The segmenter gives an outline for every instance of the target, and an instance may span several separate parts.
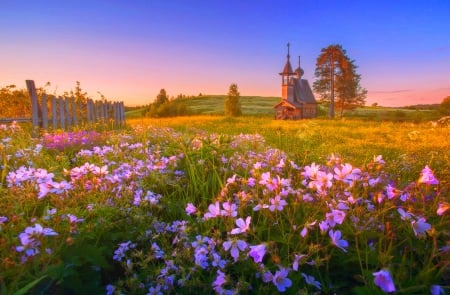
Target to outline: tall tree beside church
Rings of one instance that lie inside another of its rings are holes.
[[[234,84],[231,84],[229,89],[228,96],[225,102],[225,115],[230,116],[239,116],[242,114],[240,100],[240,93],[239,93],[237,84],[232,83]]]
[[[360,85],[361,75],[356,73],[356,67],[354,60],[348,60],[346,66],[349,68],[345,70],[343,76],[336,79],[336,88],[337,98],[336,105],[340,110],[340,117],[343,117],[343,113],[345,109],[353,109],[357,107],[365,104],[367,94],[367,90]]]
[[[341,110],[340,114],[343,115],[343,110],[358,105],[364,105],[367,91],[359,85],[361,76],[356,73],[356,67],[353,60],[349,59],[341,45],[331,45],[321,50],[321,54],[317,57],[315,75],[317,79],[313,84],[314,91],[320,95],[322,101],[329,101],[330,105],[329,116],[333,118],[335,115],[335,103],[337,97],[337,104]]]

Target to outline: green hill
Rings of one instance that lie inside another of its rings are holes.
[[[227,97],[226,95],[206,95],[184,100],[185,104],[196,114],[221,115],[225,114],[224,113],[224,109],[225,101]],[[278,97],[271,97],[249,96],[241,96],[240,99],[242,111],[243,115],[267,115],[272,116],[274,112],[273,106],[281,99]]]
[[[365,106],[350,110],[345,110],[344,115],[345,118],[354,118],[373,121],[419,122],[438,120],[441,116],[437,110],[427,108],[415,109],[408,107],[399,108],[381,107],[380,106],[374,107]],[[223,115],[225,102],[227,95],[204,95],[191,98],[181,99],[184,104],[189,108],[194,115]],[[279,97],[245,96],[241,96],[240,99],[243,116],[259,116],[274,117],[274,112],[273,106],[281,99]],[[138,118],[144,115],[146,108],[135,108],[125,113],[127,119]],[[319,117],[327,117],[328,111],[328,105],[319,104]],[[339,116],[339,111],[336,109],[337,117]]]

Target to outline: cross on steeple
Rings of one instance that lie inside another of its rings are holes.
[[[288,49],[287,57],[289,60],[290,56],[290,44],[288,41],[287,45]]]

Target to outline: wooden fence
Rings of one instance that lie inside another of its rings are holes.
[[[98,123],[108,125],[114,127],[120,127],[125,125],[125,110],[123,102],[95,101],[88,98],[86,104],[76,102],[74,98],[49,96],[43,93],[40,100],[38,97],[34,81],[32,80],[26,80],[27,89],[29,93],[32,107],[32,118],[6,118],[0,119],[0,123],[15,121],[22,122],[31,122],[34,130],[41,128],[46,129],[50,126],[54,129],[63,129],[68,130],[76,126],[84,124]]]

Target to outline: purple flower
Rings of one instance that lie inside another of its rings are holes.
[[[251,220],[251,216],[248,216],[245,221],[241,218],[237,219],[236,222],[236,226],[237,224],[238,228],[235,228],[229,233],[233,235],[235,234],[238,234],[247,232],[247,230],[249,230]]]
[[[247,248],[247,244],[245,241],[241,240],[234,240],[232,241],[227,241],[223,243],[223,248],[224,246],[225,251],[230,251],[231,256],[234,258],[234,262],[238,262],[237,261],[239,257],[239,251],[243,251]]]
[[[274,276],[273,274],[273,279],[272,281],[279,291],[282,292],[286,291],[286,289],[292,286],[292,281],[288,278],[287,278],[289,271],[287,268],[280,268],[280,270],[275,272]]]
[[[322,233],[326,233],[328,231],[329,227],[329,225],[327,221],[325,219],[323,222],[322,220],[319,224],[319,227]]]
[[[304,273],[301,273],[301,274],[304,278],[306,283],[309,285],[315,286],[316,288],[320,290],[321,288],[321,283],[315,280],[316,279],[312,276],[310,276]]]
[[[305,224],[305,226],[302,230],[300,234],[303,238],[304,237],[308,234],[309,229],[310,229],[315,225],[317,221],[313,221],[313,222]]]
[[[265,244],[258,244],[260,245],[249,246],[250,250],[248,254],[248,256],[252,257],[255,263],[261,263],[266,252],[266,248]]]
[[[196,213],[197,209],[192,203],[188,203],[185,210],[188,215],[192,215]]]
[[[402,220],[411,220],[412,218],[412,214],[403,210],[402,208],[398,208],[397,210],[400,215]]]
[[[283,198],[282,200],[278,194],[275,198],[271,198],[270,201],[271,205],[269,206],[269,210],[273,212],[273,211],[278,210],[278,211],[282,211],[285,205],[286,207],[287,203]]]
[[[375,284],[385,292],[389,293],[390,292],[395,292],[396,290],[394,283],[389,271],[383,269],[379,271],[372,274],[375,276],[374,281]]]
[[[67,214],[67,216],[69,219],[70,223],[77,223],[85,221],[83,220],[85,219],[79,218],[78,219],[75,215],[69,214]]]
[[[236,204],[232,203],[231,203],[227,201],[222,204],[222,206],[224,210],[221,211],[221,215],[223,216],[236,217],[237,215],[237,208]]]
[[[331,239],[333,244],[345,252],[347,252],[346,249],[343,248],[348,247],[348,242],[345,240],[341,240],[341,232],[338,230],[334,232],[333,230],[330,230],[329,235]]]
[[[19,236],[20,241],[22,245],[16,247],[16,252],[25,252],[25,254],[22,258],[22,262],[25,262],[27,258],[35,255],[39,253],[39,247],[41,243],[39,239],[43,236],[54,236],[59,234],[55,232],[50,228],[44,228],[39,224],[35,224],[35,227],[27,227],[24,232],[22,232]]]
[[[106,295],[113,295],[115,290],[115,287],[112,285],[108,284],[106,287]]]
[[[214,291],[215,291],[220,294],[221,292],[222,294],[222,286],[226,283],[226,279],[225,275],[222,271],[218,270],[217,271],[217,276],[213,283],[212,284]]]
[[[445,290],[442,286],[438,285],[432,285],[430,288],[431,295],[443,295],[445,294]]]
[[[342,224],[345,218],[346,214],[344,211],[338,210],[332,210],[332,212],[330,213],[326,213],[326,220],[328,224],[330,227],[334,227],[337,224]]]
[[[430,230],[431,229],[431,225],[429,223],[425,222],[425,220],[424,218],[420,218],[416,221],[417,220],[412,220],[411,223],[414,232],[416,236],[420,237],[425,235],[426,231]]]
[[[439,182],[435,177],[432,170],[430,169],[428,165],[426,165],[424,169],[421,171],[421,175],[418,181],[418,183],[421,183],[431,185],[435,185],[439,184]]]
[[[267,271],[262,274],[262,278],[263,282],[267,283],[272,281],[273,279],[273,274],[269,271]]]
[[[217,200],[215,203],[216,204],[210,204],[208,208],[209,211],[204,214],[204,218],[205,220],[210,218],[214,218],[219,216],[221,215],[220,204]]]
[[[303,258],[307,257],[307,255],[303,254],[299,255],[295,254],[295,256],[292,268],[294,271],[298,271],[299,263],[299,261]]]
[[[386,162],[382,159],[382,155],[377,155],[379,156],[374,156],[374,163],[379,163],[377,164],[384,165],[385,163]]]
[[[114,254],[113,259],[120,262],[124,258],[127,251],[135,247],[135,244],[132,244],[131,241],[126,241],[128,242],[120,243],[118,249],[115,250]]]

